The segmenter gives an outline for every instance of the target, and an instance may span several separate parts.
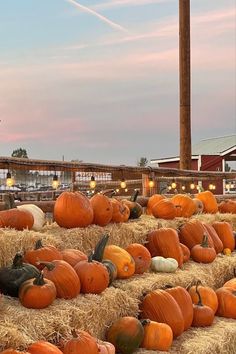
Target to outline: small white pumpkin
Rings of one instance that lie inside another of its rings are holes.
[[[18,209],[25,210],[29,211],[33,216],[34,220],[34,224],[33,225],[32,230],[37,231],[41,230],[46,221],[46,217],[44,211],[43,213],[42,209],[37,206],[33,204],[25,204],[17,206]]]
[[[166,272],[168,273],[175,272],[178,267],[178,262],[173,258],[165,258],[160,256],[156,256],[152,258],[151,263],[151,269],[156,272]]]

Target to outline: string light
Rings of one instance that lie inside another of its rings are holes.
[[[59,185],[59,183],[58,176],[55,174],[57,173],[55,173],[52,180],[52,185],[53,189],[57,189]]]
[[[95,178],[94,176],[91,176],[90,184],[89,184],[91,189],[94,189],[96,187],[96,183]]]
[[[117,188],[116,191],[116,193],[119,193],[119,188]]]
[[[8,187],[12,187],[14,183],[14,181],[12,177],[10,172],[8,170],[6,177],[6,184]]]
[[[125,188],[125,192],[128,192],[128,188]]]
[[[195,189],[195,185],[193,181],[192,181],[190,185],[190,189],[192,190]]]
[[[184,191],[186,189],[185,185],[182,185],[181,189]]]
[[[149,177],[149,183],[148,181],[149,188],[153,188],[155,184],[155,183],[152,177]]]
[[[175,189],[177,185],[174,179],[173,180],[171,184],[171,188],[174,189]]]
[[[120,187],[123,189],[125,189],[127,185],[125,180],[126,179],[122,178],[120,183]]]

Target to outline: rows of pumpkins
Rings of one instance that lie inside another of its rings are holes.
[[[61,193],[55,202],[53,213],[53,220],[61,227],[67,228],[86,227],[92,224],[101,226],[105,226],[110,223],[117,223],[126,222],[130,219],[138,219],[143,213],[143,207],[137,202],[138,190],[134,194],[130,199],[124,199],[110,198],[102,193],[98,193],[91,197],[90,199],[82,193],[78,192],[66,192]],[[173,219],[177,217],[182,217],[189,218],[195,214],[203,213],[214,213],[218,212],[225,213],[236,213],[236,201],[230,200],[225,200],[218,204],[214,195],[209,191],[205,191],[197,194],[192,198],[186,194],[175,194],[172,198],[168,198],[160,194],[155,194],[148,199],[146,214],[163,219]],[[32,229],[38,231],[42,228],[45,223],[45,215],[42,210],[33,204],[24,204],[11,209],[0,211],[0,227],[9,227],[17,229],[15,230]]]

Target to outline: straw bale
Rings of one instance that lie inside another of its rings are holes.
[[[163,353],[176,354],[178,353],[185,354],[236,354],[236,327],[235,320],[216,317],[212,326],[203,328],[191,328],[187,331],[182,334],[178,339],[174,340],[172,346],[168,352],[162,351],[151,351],[143,349],[140,349],[135,352],[135,354],[152,354]]]
[[[101,295],[80,295],[71,300],[56,299],[52,305],[45,309],[39,310],[25,308],[20,304],[18,299],[5,296],[1,308],[0,345],[1,350],[9,347],[10,345],[15,348],[24,349],[31,343],[40,339],[44,339],[57,344],[61,338],[66,338],[71,337],[71,331],[74,327],[86,330],[96,337],[103,339],[107,327],[113,322],[121,316],[131,315],[135,316],[138,312],[138,303],[136,299],[129,297],[127,293],[119,289],[110,288],[106,289]]]

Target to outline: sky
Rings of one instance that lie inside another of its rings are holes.
[[[0,0],[0,156],[10,156],[15,149],[24,148],[31,159],[63,160],[68,161],[79,159],[85,162],[118,165],[136,165],[141,157],[152,159],[179,155],[179,71],[178,0]],[[207,138],[236,134],[236,0],[191,0],[191,124],[192,145]]]

